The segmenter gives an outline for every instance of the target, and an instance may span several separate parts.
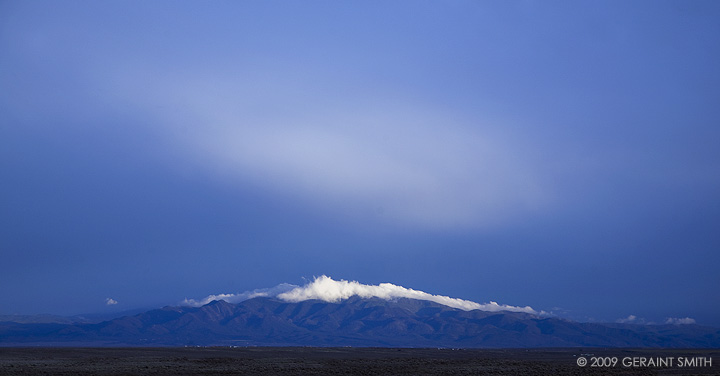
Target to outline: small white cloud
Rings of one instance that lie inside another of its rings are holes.
[[[106,301],[106,305],[115,305],[119,303],[115,300],[111,298],[107,298]]]
[[[696,323],[695,319],[693,319],[689,317],[684,317],[686,318],[667,318],[665,322],[665,324],[681,325],[694,324]]]
[[[629,315],[629,316],[625,318],[621,318],[616,320],[617,323],[637,323],[638,321],[638,320],[637,316],[633,315]]]
[[[258,297],[275,297],[280,294],[298,287],[295,285],[284,283],[272,288],[257,289],[252,291],[248,291],[236,294],[224,294],[210,295],[200,300],[190,299],[186,299],[180,304],[189,306],[198,307],[205,305],[213,301],[222,300],[232,303],[238,303],[250,299]]]

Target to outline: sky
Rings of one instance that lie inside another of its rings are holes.
[[[159,307],[216,294],[234,294],[286,284],[304,285],[319,275],[374,286],[382,283],[467,301],[525,307],[577,320],[643,322],[692,319],[699,324],[720,326],[720,3],[714,1],[184,1],[29,1],[0,1],[0,314],[76,314]]]

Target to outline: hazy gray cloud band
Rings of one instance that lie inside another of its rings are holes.
[[[380,221],[388,224],[407,225],[433,229],[482,227],[495,224],[541,207],[549,200],[550,191],[528,159],[526,147],[503,132],[503,124],[496,120],[462,119],[432,106],[400,100],[326,93],[317,98],[290,85],[283,86],[271,79],[264,83],[204,82],[190,78],[175,80],[169,77],[149,83],[152,100],[143,101],[141,96],[133,99],[138,107],[153,102],[157,107],[148,107],[147,112],[157,119],[158,125],[192,164],[235,183],[249,182],[313,204],[320,210],[351,217],[348,213],[380,213]],[[254,96],[247,87],[278,87],[278,91],[270,94],[266,88]]]

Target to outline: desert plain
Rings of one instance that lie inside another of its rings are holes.
[[[588,348],[554,349],[439,349],[417,348],[370,348],[276,347],[213,347],[113,348],[28,347],[24,348],[0,348],[0,375],[283,375],[607,375],[720,375],[720,349],[606,349]],[[671,366],[638,366],[626,361],[630,366],[623,366],[622,359],[677,359],[681,357],[688,359],[699,357],[712,360],[712,366],[678,367],[677,361]],[[619,359],[615,366],[578,366],[578,357]]]

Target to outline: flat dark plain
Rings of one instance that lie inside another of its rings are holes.
[[[416,348],[377,348],[271,347],[150,347],[146,348],[96,347],[74,348],[64,347],[0,348],[0,375],[7,375],[607,375],[720,375],[720,349],[599,349],[595,348],[547,349],[438,349]],[[590,357],[701,357],[712,358],[712,367],[681,368],[673,367],[623,367],[620,363],[614,367],[579,367],[576,362],[579,356]]]

